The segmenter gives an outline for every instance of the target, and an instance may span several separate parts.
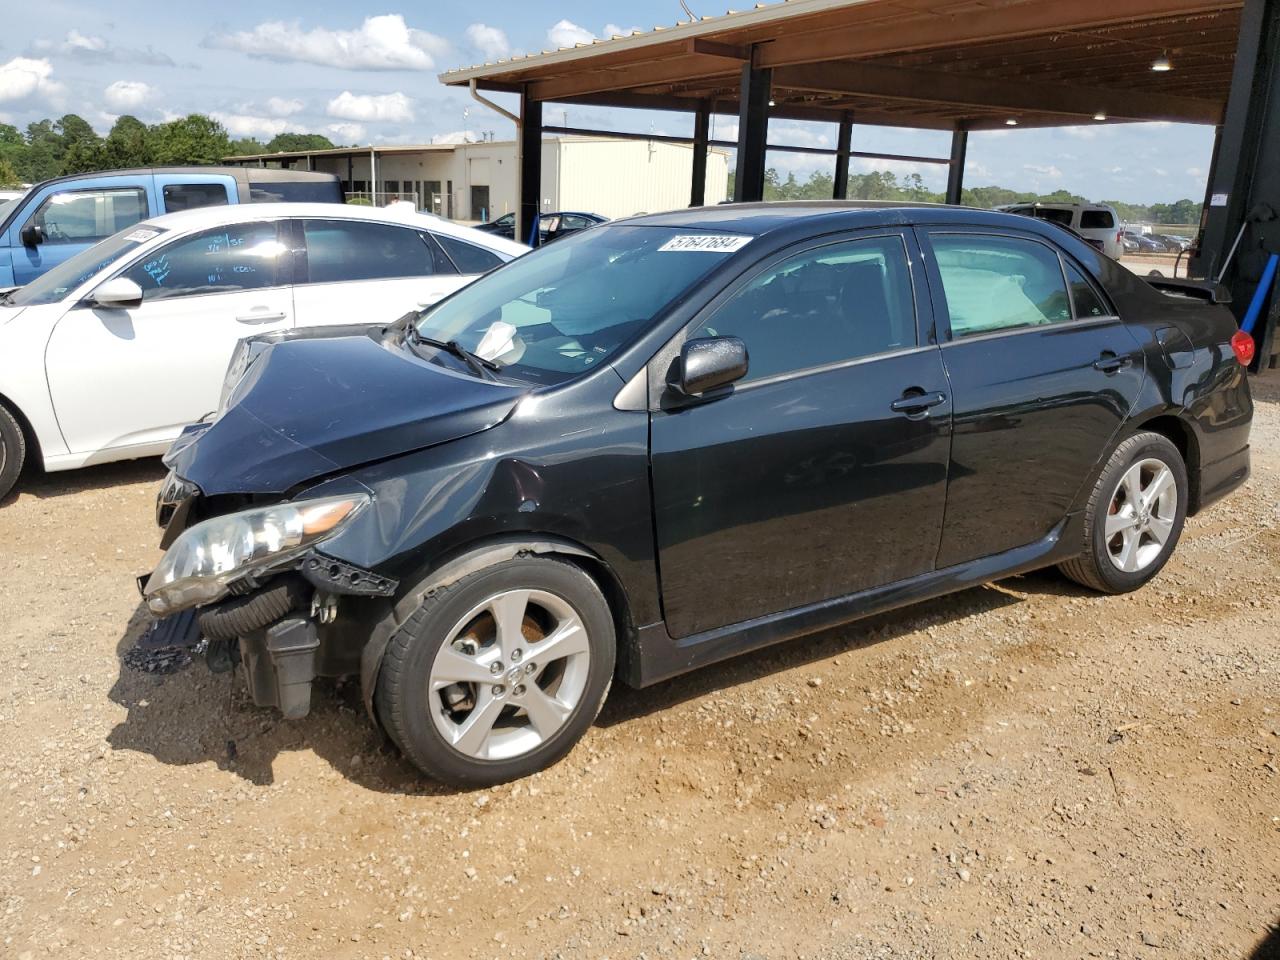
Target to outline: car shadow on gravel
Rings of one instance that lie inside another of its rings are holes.
[[[1054,570],[1044,570],[967,590],[868,617],[730,659],[639,691],[615,684],[597,722],[607,727],[787,670],[898,639],[909,633],[938,624],[986,614],[1023,602],[1019,594],[1066,596],[1090,596],[1090,592],[1065,579]]]
[[[428,781],[409,764],[368,720],[357,681],[316,681],[310,715],[301,721],[286,721],[273,709],[255,707],[236,672],[215,674],[180,651],[146,652],[136,647],[150,620],[144,605],[138,604],[118,643],[119,674],[108,695],[128,713],[106,738],[114,749],[146,753],[162,763],[181,766],[210,763],[258,786],[274,783],[281,755],[310,751],[328,763],[336,773],[372,791],[430,796],[452,794],[459,790]],[[1022,602],[1021,594],[1086,595],[1054,572],[1041,572],[966,591],[869,618],[720,663],[639,691],[616,683],[596,723],[611,726],[808,663],[863,649],[932,625],[985,614]]]
[[[42,499],[53,499],[80,494],[86,491],[147,482],[159,483],[164,478],[166,471],[159,458],[147,458],[100,465],[76,470],[47,472],[38,467],[26,467],[13,490],[0,500],[0,509],[24,495],[30,495]]]
[[[1275,922],[1269,929],[1268,933],[1249,956],[1249,960],[1280,960],[1280,917]]]

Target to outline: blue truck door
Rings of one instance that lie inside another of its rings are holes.
[[[147,174],[82,178],[52,183],[34,193],[26,202],[22,211],[12,220],[4,238],[12,260],[13,283],[24,286],[51,268],[117,232],[148,217],[154,208],[151,202],[151,176]],[[21,235],[30,226],[38,227],[42,236],[25,245]]]
[[[178,173],[156,172],[155,177],[155,189],[158,213],[172,213],[201,207],[234,204],[238,202],[238,189],[234,176],[200,173]]]

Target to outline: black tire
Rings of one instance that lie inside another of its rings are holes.
[[[16,483],[24,465],[26,457],[26,438],[19,423],[10,410],[0,403],[0,500],[9,493]]]
[[[389,736],[409,761],[433,779],[458,786],[475,787],[493,785],[524,777],[555,764],[567,754],[595,720],[603,704],[613,676],[616,653],[614,621],[608,603],[592,578],[574,564],[552,559],[519,557],[479,571],[431,593],[390,639],[378,675],[374,697],[376,713]],[[479,759],[456,750],[443,736],[429,711],[440,708],[429,689],[432,666],[450,630],[478,604],[504,590],[543,590],[570,605],[587,631],[588,651],[585,686],[572,712],[557,731],[538,746],[521,755],[499,760]]]
[[[1140,588],[1157,575],[1170,558],[1177,544],[1184,525],[1190,494],[1186,466],[1179,451],[1169,439],[1157,433],[1142,432],[1122,442],[1116,449],[1099,476],[1085,509],[1082,549],[1080,556],[1059,565],[1061,572],[1077,583],[1103,593],[1114,594],[1126,593]],[[1121,569],[1113,562],[1105,531],[1106,519],[1126,472],[1135,464],[1145,460],[1159,460],[1168,467],[1174,478],[1177,500],[1171,531],[1157,555],[1139,570],[1131,573]]]

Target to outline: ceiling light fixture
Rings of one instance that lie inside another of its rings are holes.
[[[1172,62],[1166,52],[1152,62],[1150,69],[1155,72],[1169,72],[1172,68]]]
[[[1017,126],[1019,121],[1015,118],[1010,118],[1005,121],[1006,126]]]
[[[771,99],[768,102],[768,106],[772,107],[776,105],[776,104],[775,100]]]
[[[1093,119],[1096,121],[1107,121],[1107,115],[1105,111],[1099,111],[1093,115]]]

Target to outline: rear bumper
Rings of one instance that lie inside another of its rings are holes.
[[[1197,510],[1201,510],[1221,499],[1245,483],[1250,475],[1250,449],[1247,445],[1235,453],[1209,464],[1202,466],[1200,473],[1200,491],[1197,504]]]

